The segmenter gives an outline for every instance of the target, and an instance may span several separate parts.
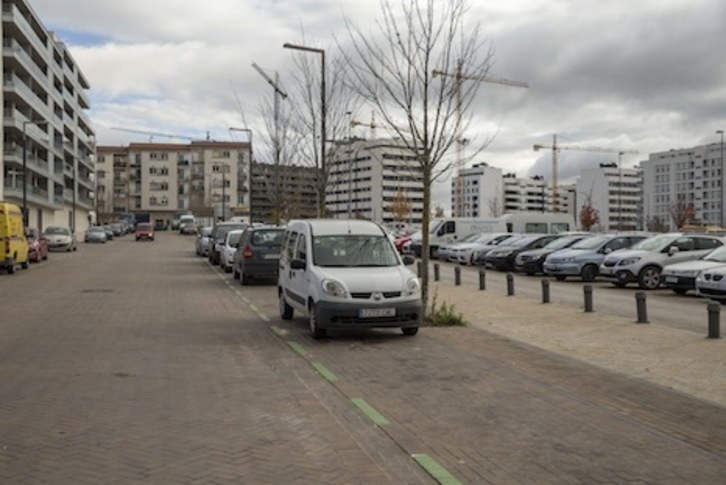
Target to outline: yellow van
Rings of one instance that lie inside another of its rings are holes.
[[[0,267],[5,267],[10,274],[15,273],[16,265],[20,264],[24,270],[29,267],[28,243],[24,232],[22,211],[17,205],[3,202],[0,202]]]

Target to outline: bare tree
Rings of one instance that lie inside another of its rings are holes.
[[[401,1],[401,12],[394,9],[392,0],[381,0],[382,18],[377,24],[380,35],[376,35],[355,25],[351,19],[345,19],[351,42],[351,51],[344,53],[348,66],[346,70],[350,76],[349,86],[381,114],[384,124],[396,134],[418,158],[423,179],[422,258],[421,273],[424,308],[428,300],[429,229],[431,205],[431,191],[433,182],[447,173],[457,161],[448,156],[449,149],[459,142],[463,129],[469,125],[471,118],[468,110],[480,86],[480,82],[462,82],[462,72],[467,78],[480,79],[487,74],[493,55],[491,48],[485,49],[478,24],[466,31],[462,24],[469,6],[466,0],[439,1],[435,0]],[[435,76],[433,71],[459,74]],[[469,156],[474,157],[483,149],[483,145]]]
[[[693,220],[695,216],[695,211],[693,204],[687,203],[683,194],[679,194],[676,201],[672,205],[670,209],[670,215],[675,225],[678,229],[687,223]]]
[[[326,193],[331,168],[329,162],[335,143],[347,137],[350,120],[349,115],[353,110],[356,97],[345,93],[343,59],[335,58],[326,62],[331,66],[325,70],[325,108],[326,134],[321,134],[323,110],[321,92],[322,71],[317,58],[305,53],[294,53],[294,87],[291,103],[296,109],[296,121],[292,126],[306,141],[298,145],[297,152],[300,159],[307,165],[317,168],[316,187],[318,207],[318,217],[324,217],[326,213]],[[325,135],[325,153],[321,154],[320,137]],[[306,42],[303,35],[303,44]]]
[[[664,233],[668,231],[667,226],[659,217],[655,216],[647,219],[646,226],[647,230],[651,232],[655,232]]]
[[[501,216],[503,212],[500,201],[500,198],[497,196],[492,196],[488,201],[488,208],[490,213],[492,217],[497,218]]]
[[[587,195],[585,201],[580,210],[579,216],[579,220],[581,228],[586,231],[590,231],[592,227],[596,226],[600,223],[599,211],[593,207],[591,195]]]

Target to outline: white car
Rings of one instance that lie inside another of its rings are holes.
[[[236,229],[228,232],[226,235],[223,243],[220,249],[220,266],[225,272],[230,273],[233,271],[234,263],[234,256],[241,236],[244,230],[240,229]]]
[[[599,268],[599,277],[612,282],[615,286],[622,287],[636,281],[640,288],[650,290],[658,288],[662,283],[661,270],[666,265],[698,259],[714,249],[723,245],[725,241],[720,237],[702,234],[667,233],[655,236],[638,242],[629,249],[620,250],[605,257]]]
[[[460,243],[454,246],[450,252],[450,260],[463,265],[474,265],[474,256],[476,252],[483,247],[489,245],[497,245],[510,238],[515,235],[511,233],[485,233],[470,241]]]
[[[726,265],[726,246],[721,246],[697,260],[667,265],[662,269],[661,274],[663,285],[671,289],[675,293],[681,295],[685,294],[690,290],[696,290],[696,279],[702,272],[721,267]]]
[[[77,251],[77,242],[76,237],[69,227],[65,226],[49,226],[43,231],[43,235],[47,238],[49,250]]]
[[[706,298],[719,301],[722,303],[726,302],[726,264],[718,267],[705,270],[699,273],[695,281],[696,290],[699,295]]]

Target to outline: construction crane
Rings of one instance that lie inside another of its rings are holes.
[[[618,153],[619,158],[618,165],[620,169],[620,157],[624,154],[637,154],[638,150],[623,150],[599,147],[579,146],[563,146],[557,144],[557,135],[553,134],[553,142],[551,146],[539,144],[532,145],[535,152],[544,149],[552,149],[552,183],[553,205],[553,211],[557,212],[559,207],[558,186],[558,154],[559,150],[584,151],[606,153]]]
[[[152,144],[154,136],[160,137],[164,137],[174,139],[181,139],[194,140],[195,138],[187,136],[147,131],[117,127],[113,127],[112,130],[121,131],[131,133],[141,134],[150,136],[149,141]],[[207,140],[211,139],[210,138],[209,132],[207,132]]]
[[[371,113],[371,122],[367,123],[355,120],[351,120],[350,124],[351,127],[360,126],[366,126],[370,128],[370,133],[371,139],[375,139],[375,132],[376,126],[375,117],[375,113],[373,110]]]
[[[483,75],[467,75],[462,72],[462,59],[457,62],[456,72],[450,73],[439,70],[432,70],[432,77],[442,76],[443,77],[453,77],[455,82],[457,121],[456,125],[457,129],[456,140],[456,165],[457,169],[456,178],[456,213],[459,217],[463,215],[463,195],[461,173],[463,163],[462,150],[462,146],[465,142],[461,133],[462,107],[462,93],[461,87],[464,80],[483,82],[505,85],[514,87],[529,88],[529,84],[525,82],[513,80],[489,74]]]

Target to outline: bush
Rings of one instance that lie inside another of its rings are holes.
[[[455,305],[450,305],[445,302],[440,305],[437,305],[437,295],[435,294],[433,298],[424,320],[424,326],[466,326],[467,323],[464,319],[463,315],[455,310]]]

